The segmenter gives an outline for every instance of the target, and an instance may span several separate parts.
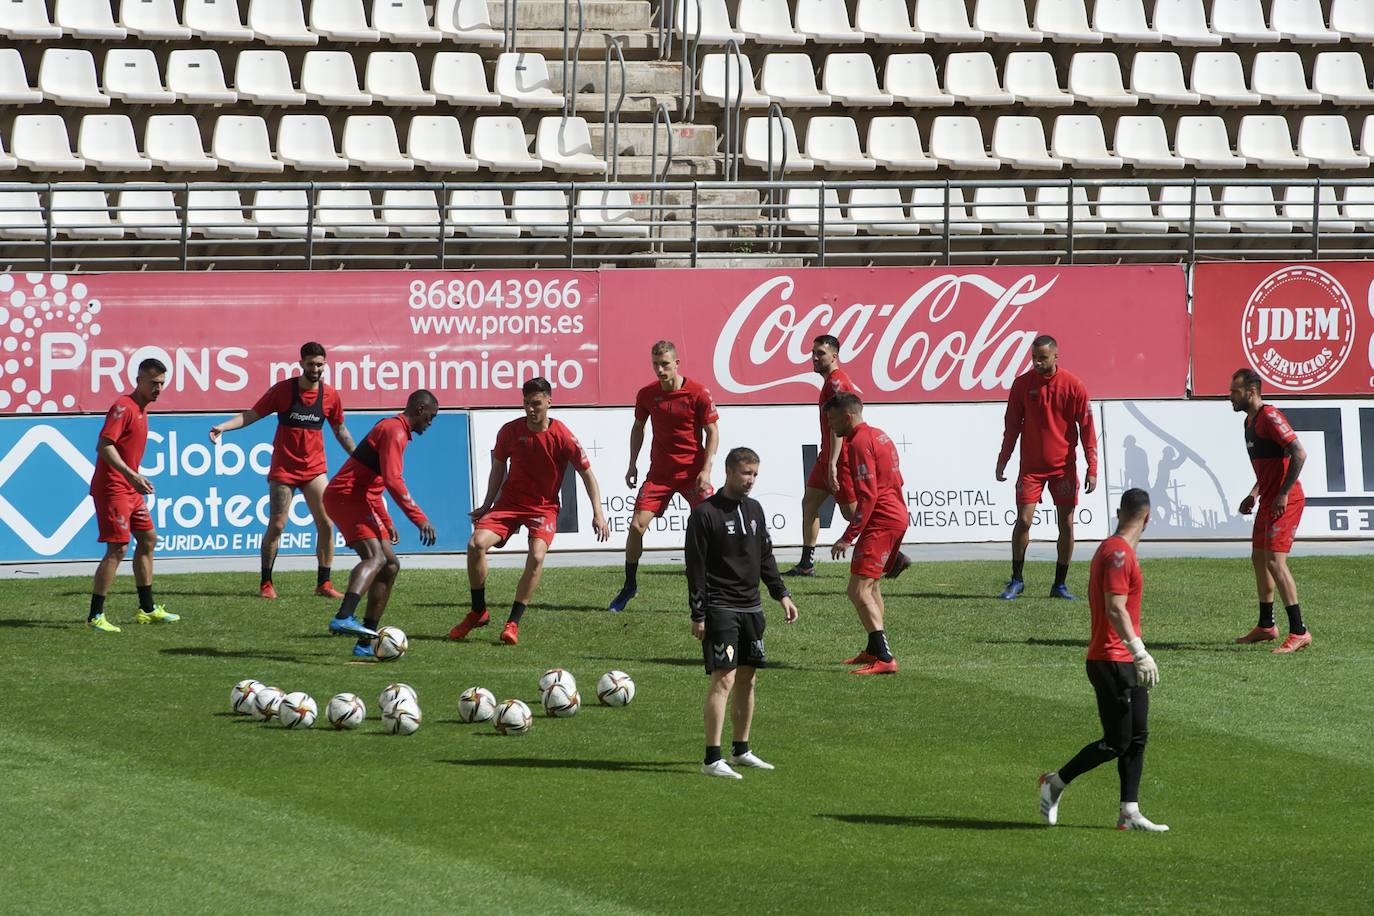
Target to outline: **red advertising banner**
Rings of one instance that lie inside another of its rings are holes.
[[[1185,395],[1188,349],[1185,276],[1182,266],[1128,266],[853,268],[609,271],[602,273],[602,402],[629,404],[636,389],[652,381],[649,352],[653,342],[664,337],[678,344],[684,373],[710,386],[718,402],[726,404],[794,403],[814,398],[820,384],[809,363],[813,337],[827,332],[841,340],[841,362],[869,400],[884,402],[947,402],[1001,400],[1015,377],[1030,368],[1031,340],[1044,332],[1057,338],[1063,366],[1083,379],[1093,398],[1176,398]]]
[[[1237,368],[1252,367],[1266,382],[1266,395],[1369,395],[1374,389],[1374,262],[1325,262],[1314,264],[1234,262],[1197,265],[1194,276],[1193,390],[1196,395],[1226,395],[1229,391],[1230,377]]]

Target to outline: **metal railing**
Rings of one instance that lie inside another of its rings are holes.
[[[563,112],[565,116],[576,116],[577,72],[585,21],[584,0],[576,0],[577,15],[576,38],[570,40],[569,23],[569,7],[572,0],[563,0],[562,51]],[[571,53],[571,78],[569,77],[570,55]]]
[[[722,101],[722,148],[723,154],[722,177],[727,180],[738,180],[741,140],[740,135],[744,88],[744,71],[745,59],[737,41],[731,39],[726,43],[724,55],[724,95]]]
[[[622,109],[627,93],[627,69],[620,37],[603,32],[604,41],[603,118],[602,153],[608,165],[608,176],[612,182],[619,180],[619,133]],[[613,106],[611,102],[612,53],[613,49],[619,68],[619,93]]]
[[[667,188],[672,169],[674,141],[671,114],[666,103],[660,100],[655,109],[651,130],[650,174],[656,184],[649,192],[650,204],[649,219],[652,225],[660,225],[663,215]],[[661,120],[665,130],[665,157],[662,169],[658,168],[658,129]],[[662,250],[660,242],[658,250]]]

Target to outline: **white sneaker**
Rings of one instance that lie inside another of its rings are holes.
[[[719,759],[710,764],[703,764],[701,768],[701,774],[708,776],[735,779],[742,779],[742,775],[734,771],[724,759]]]
[[[1142,814],[1138,812],[1130,815],[1120,815],[1117,826],[1117,830],[1137,830],[1151,832],[1167,832],[1170,828],[1164,824],[1157,824],[1149,820]]]
[[[730,759],[730,763],[736,766],[755,768],[765,770],[775,770],[775,766],[761,759],[753,751],[747,751],[741,755],[731,755]]]
[[[1051,773],[1043,773],[1039,778],[1039,795],[1040,813],[1048,826],[1055,826],[1057,822],[1057,811],[1060,798],[1064,788],[1055,788]]]

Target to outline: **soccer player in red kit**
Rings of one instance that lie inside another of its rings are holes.
[[[1276,585],[1289,619],[1289,635],[1273,652],[1286,655],[1309,647],[1313,639],[1303,621],[1294,578],[1287,563],[1305,504],[1304,491],[1298,479],[1306,460],[1306,453],[1288,421],[1278,409],[1262,401],[1260,376],[1251,369],[1239,369],[1231,376],[1230,398],[1234,411],[1246,413],[1244,431],[1247,450],[1256,476],[1256,483],[1239,507],[1241,514],[1255,513],[1252,542],[1252,561],[1256,575],[1259,605],[1259,624],[1235,642],[1244,644],[1276,640],[1278,635],[1274,613],[1274,596]]]
[[[1015,444],[1020,437],[1020,467],[1016,484],[1017,519],[1012,534],[1012,577],[1000,597],[1008,601],[1016,598],[1024,591],[1023,567],[1035,513],[1047,483],[1057,512],[1058,530],[1056,577],[1049,596],[1073,601],[1065,583],[1074,545],[1074,513],[1078,500],[1076,447],[1081,439],[1087,467],[1084,491],[1091,494],[1097,486],[1097,444],[1094,420],[1088,394],[1080,379],[1057,366],[1057,341],[1049,335],[1040,335],[1032,343],[1032,369],[1014,380],[1006,408],[1004,437],[995,472],[997,481],[1006,481],[1005,470]]]
[[[99,633],[117,633],[121,630],[106,618],[103,605],[126,553],[131,532],[136,541],[133,565],[139,605],[136,621],[141,624],[176,622],[180,617],[153,603],[152,584],[156,532],[144,498],[155,491],[152,483],[138,472],[147,441],[147,408],[161,394],[167,369],[161,361],[149,357],[139,364],[135,391],[120,397],[108,411],[97,442],[97,460],[89,491],[94,501],[99,540],[106,545],[105,553],[95,571],[87,627]]]
[[[403,413],[378,421],[325,489],[324,504],[349,546],[357,552],[361,560],[352,571],[339,611],[329,624],[330,632],[359,636],[352,653],[358,657],[373,657],[372,638],[384,613],[401,565],[392,548],[400,539],[382,498],[384,488],[420,532],[421,543],[428,546],[435,542],[436,534],[426,515],[410,495],[403,476],[404,452],[413,435],[422,435],[434,421],[439,406],[433,393],[422,389],[410,393]],[[357,621],[355,612],[364,592],[368,598],[363,624]]]
[[[314,519],[317,533],[317,597],[342,598],[330,581],[334,550],[333,528],[323,505],[327,467],[322,429],[327,422],[340,444],[351,455],[355,441],[345,426],[342,403],[335,389],[321,381],[326,362],[326,349],[318,342],[307,342],[300,349],[302,375],[284,380],[272,386],[252,408],[211,427],[210,440],[217,443],[224,432],[251,425],[262,417],[275,414],[278,420],[268,478],[271,515],[262,541],[260,597],[271,599],[278,598],[272,580],[279,542],[288,520],[293,491],[299,488]]]
[[[865,649],[844,663],[859,666],[849,673],[860,675],[897,673],[898,665],[888,646],[884,628],[884,604],[878,579],[894,570],[899,563],[910,565],[899,549],[909,524],[896,445],[886,433],[863,422],[863,403],[855,393],[841,393],[828,401],[825,408],[829,428],[844,440],[857,504],[849,526],[832,548],[832,559],[842,559],[850,547],[854,548],[848,594],[869,637]]]
[[[500,636],[501,643],[517,645],[520,621],[539,584],[544,558],[555,537],[561,485],[568,464],[578,471],[593,509],[593,527],[599,541],[609,540],[609,530],[602,509],[599,487],[587,456],[572,432],[561,421],[548,417],[552,401],[549,381],[537,377],[522,384],[524,416],[505,424],[497,433],[485,500],[471,513],[475,526],[466,551],[472,606],[468,614],[448,632],[451,639],[464,640],[473,628],[485,626],[489,621],[485,591],[488,568],[486,553],[493,547],[502,547],[521,526],[528,530],[528,556],[509,616]]]
[[[1131,488],[1122,495],[1116,532],[1102,542],[1091,561],[1089,591],[1091,630],[1085,670],[1095,691],[1103,737],[1086,745],[1058,771],[1041,774],[1039,782],[1040,814],[1049,826],[1057,824],[1058,806],[1065,787],[1080,775],[1116,759],[1120,785],[1119,830],[1168,831],[1168,825],[1153,823],[1140,812],[1138,799],[1148,732],[1149,692],[1159,681],[1158,666],[1142,642],[1140,618],[1143,581],[1135,550],[1149,521],[1150,497],[1143,489]]]
[[[626,542],[624,586],[608,605],[609,612],[621,612],[637,593],[637,568],[642,552],[643,536],[652,520],[665,512],[675,493],[682,495],[692,509],[714,493],[711,481],[711,464],[719,442],[718,416],[708,388],[679,374],[679,360],[674,343],[660,339],[651,349],[652,365],[659,381],[640,390],[636,396],[635,417],[630,436],[630,459],[625,481],[628,488],[634,488],[638,481],[637,459],[643,444],[646,423],[652,421],[653,438],[649,471],[637,497]]]

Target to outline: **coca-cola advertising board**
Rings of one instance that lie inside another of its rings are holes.
[[[1228,394],[1231,375],[1239,368],[1252,368],[1265,382],[1265,392],[1285,397],[1312,395],[1368,395],[1374,391],[1374,262],[1324,262],[1317,264],[1283,264],[1256,262],[1197,264],[1194,276],[1193,394],[1206,396]]]

